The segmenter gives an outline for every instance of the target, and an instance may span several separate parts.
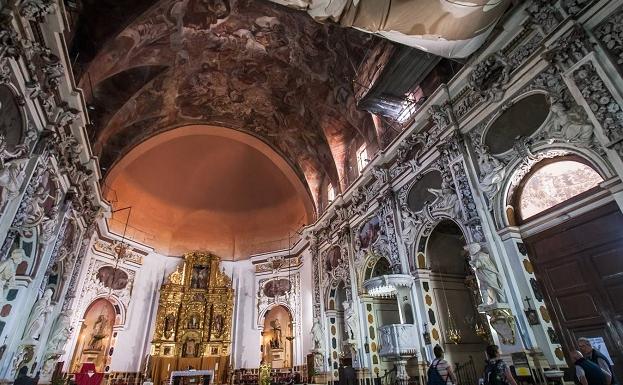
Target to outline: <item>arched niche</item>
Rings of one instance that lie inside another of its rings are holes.
[[[371,258],[366,265],[365,280],[384,275],[392,274],[391,264],[384,256],[379,258]]]
[[[291,312],[284,306],[278,305],[273,307],[265,313],[262,335],[262,341],[261,348],[263,361],[269,364],[274,368],[288,368],[292,367],[293,359],[293,346],[292,342],[293,332],[293,320]]]
[[[427,240],[426,249],[426,257],[431,270],[432,306],[435,310],[433,315],[429,315],[429,321],[432,327],[439,331],[438,340],[432,341],[434,346],[437,342],[447,350],[447,359],[456,362],[464,362],[468,360],[470,355],[474,356],[481,353],[485,346],[485,341],[475,333],[475,329],[478,324],[482,324],[471,289],[466,285],[473,273],[468,268],[467,253],[464,249],[467,243],[463,230],[458,224],[450,220],[442,220],[434,227]],[[447,336],[447,332],[452,326],[460,331],[461,339],[456,345]]]
[[[523,223],[529,220],[546,214],[556,209],[578,200],[597,189],[604,180],[602,176],[586,159],[576,155],[567,155],[543,160],[533,165],[529,172],[523,177],[511,197],[510,207],[506,210],[510,223]]]
[[[327,301],[327,310],[343,311],[343,302],[348,300],[347,287],[342,279],[338,282],[335,282],[329,289]]]
[[[540,93],[533,93],[518,100],[500,114],[487,129],[484,135],[483,144],[487,146],[488,150],[495,155],[504,153],[512,149],[518,137],[528,137],[534,134],[543,124],[547,119],[550,112],[550,103],[546,94]]]
[[[464,275],[466,266],[465,255],[463,248],[466,244],[465,236],[459,226],[454,222],[450,220],[441,220],[434,228],[427,240],[426,247],[426,254],[430,270],[451,274],[460,274]]]
[[[94,363],[98,372],[105,372],[109,370],[110,357],[112,353],[113,328],[115,324],[116,316],[116,312],[112,303],[104,298],[99,298],[92,302],[87,309],[84,315],[84,319],[82,323],[73,356],[71,368],[71,372],[78,372],[84,362]]]
[[[441,188],[443,178],[440,172],[435,169],[424,174],[420,179],[415,182],[408,192],[406,200],[407,207],[413,212],[418,212],[422,210],[427,202],[431,203],[435,200],[435,196],[427,190],[431,188],[437,189]]]

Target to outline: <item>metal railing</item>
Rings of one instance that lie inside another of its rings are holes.
[[[457,380],[457,385],[474,385],[478,384],[478,374],[477,374],[472,356],[469,356],[469,360],[464,363],[455,363],[455,373]]]

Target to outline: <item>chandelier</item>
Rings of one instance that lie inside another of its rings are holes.
[[[453,317],[452,316],[449,305],[445,288],[444,281],[440,272],[440,278],[442,286],[442,290],[444,294],[444,297],[447,309],[448,317],[448,323],[446,329],[446,338],[453,343],[456,344],[460,343],[462,339],[462,335],[461,331],[457,327]]]

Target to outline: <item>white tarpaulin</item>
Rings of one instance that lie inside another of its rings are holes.
[[[509,5],[511,0],[271,0],[274,2],[307,11],[315,20],[322,21],[331,20],[346,26],[383,36],[390,40],[414,47],[443,57],[460,58],[467,57],[483,44],[487,36]]]

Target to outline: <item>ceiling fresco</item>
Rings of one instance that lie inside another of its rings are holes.
[[[352,79],[365,53],[379,38],[351,29],[317,23],[306,14],[264,1],[162,0],[150,6],[139,16],[129,21],[103,44],[91,61],[81,64],[80,83],[92,108],[92,143],[104,171],[108,170],[135,145],[158,133],[188,124],[202,124],[230,128],[250,133],[269,144],[289,161],[316,200],[320,183],[327,177],[335,186],[345,173],[348,145],[357,138],[376,145],[375,130],[369,114],[357,110],[352,89]],[[97,28],[93,16],[85,18]],[[73,43],[79,45],[80,36],[76,36]]]

